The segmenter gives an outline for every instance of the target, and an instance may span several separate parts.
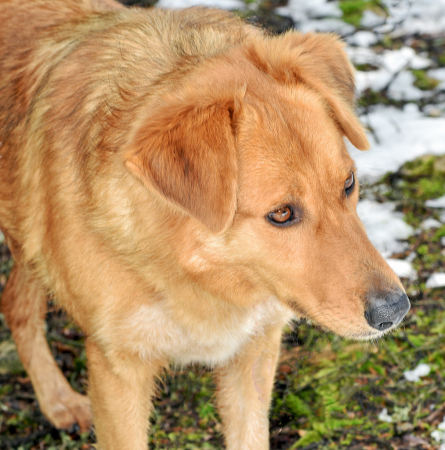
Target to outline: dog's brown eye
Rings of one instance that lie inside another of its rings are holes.
[[[267,215],[268,221],[277,226],[285,226],[290,225],[295,222],[293,209],[290,205],[286,205]]]
[[[354,173],[351,173],[350,177],[345,181],[345,191],[348,196],[352,191],[353,191],[355,183],[355,180]]]

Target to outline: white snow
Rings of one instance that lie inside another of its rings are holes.
[[[424,230],[428,230],[434,228],[440,228],[442,225],[442,223],[435,219],[430,217],[421,223],[420,228]]]
[[[393,418],[388,414],[388,412],[387,408],[383,408],[383,409],[378,416],[378,418],[379,420],[384,422],[391,423],[393,422]]]
[[[429,375],[430,371],[430,366],[424,363],[420,363],[414,370],[404,372],[404,376],[407,381],[414,382],[420,381],[420,377],[421,377]]]
[[[365,47],[348,47],[347,52],[351,60],[356,64],[365,64],[367,63],[379,66],[388,72],[394,74],[408,68],[417,69],[425,69],[431,66],[431,60],[423,56],[417,55],[411,47],[404,46],[397,50],[386,50],[380,54],[376,54],[371,48]],[[352,37],[348,39],[353,39],[353,35]]]
[[[390,34],[394,37],[409,35],[413,35],[417,33],[422,34],[437,34],[445,31],[445,0],[413,0],[403,1],[383,0],[388,9],[390,17],[385,22],[396,29]]]
[[[407,101],[416,100],[414,101],[420,100],[426,97],[431,97],[433,92],[429,91],[421,90],[413,85],[416,80],[414,74],[410,71],[404,70],[399,73],[392,81],[388,90],[388,97],[397,100],[402,100]]]
[[[356,71],[356,87],[358,92],[362,92],[369,88],[373,91],[378,92],[382,90],[387,87],[392,79],[393,75],[384,69],[378,69],[378,70],[363,72],[365,71]]]
[[[406,69],[424,69],[430,67],[432,63],[430,59],[416,54],[414,50],[410,47],[405,46],[398,50],[385,50],[382,54],[378,55],[368,46],[363,46],[359,47],[348,47],[347,52],[350,58],[357,65],[370,64],[377,67],[377,69],[365,72],[361,71],[357,71],[356,76],[357,91],[362,92],[368,88],[374,91],[380,91],[385,88],[390,84],[388,95],[396,100],[418,100],[432,95],[427,91],[422,91],[413,85],[415,78],[412,72]],[[348,42],[354,43],[355,36],[359,35],[360,31],[348,38]]]
[[[436,199],[427,200],[425,203],[425,206],[432,208],[445,208],[445,195]]]
[[[313,0],[309,1],[293,0],[289,0],[288,5],[284,7],[275,8],[276,13],[282,15],[291,17],[295,23],[299,31],[306,32],[312,31],[327,32],[335,32],[344,35],[352,34],[355,30],[355,27],[340,20],[343,14],[336,1],[330,2],[326,0]]]
[[[365,227],[369,238],[373,244],[382,254],[385,258],[389,258],[392,254],[405,251],[406,247],[406,243],[400,242],[401,239],[406,239],[413,234],[414,230],[403,219],[403,214],[399,212],[394,212],[395,204],[390,202],[384,203],[379,203],[368,199],[364,199],[358,203],[357,212]]]
[[[445,81],[445,68],[440,68],[436,69],[432,69],[427,72],[427,75],[432,78],[441,81]]]
[[[368,115],[361,116],[362,122],[374,131],[367,134],[371,144],[371,150],[367,152],[360,152],[350,145],[348,146],[358,168],[358,176],[369,181],[375,181],[386,173],[395,171],[406,162],[426,153],[440,155],[445,153],[445,118],[439,117],[426,117],[419,110],[416,104],[409,103],[401,110],[391,106],[378,105],[370,110]]]
[[[321,32],[334,32],[344,36],[354,32],[355,28],[354,26],[346,23],[341,20],[333,18],[321,20],[309,20],[302,23],[300,25],[298,28],[303,33],[314,31]]]
[[[173,9],[184,8],[195,6],[205,6],[231,10],[232,9],[244,9],[246,4],[241,0],[158,0],[156,7],[163,8],[169,8]]]
[[[387,258],[386,261],[390,267],[398,277],[403,278],[408,278],[412,280],[417,279],[417,272],[409,261],[397,259]]]
[[[297,24],[302,21],[306,21],[309,19],[318,19],[327,17],[336,18],[341,18],[343,14],[338,5],[338,1],[329,2],[326,0],[313,0],[309,1],[293,0],[289,0],[286,7],[280,7],[275,9],[276,13],[281,15],[290,16]]]
[[[438,450],[444,450],[445,448],[445,418],[444,416],[442,423],[438,424],[438,429],[431,432],[431,436],[437,441],[435,442],[441,442],[443,443]]]
[[[358,31],[352,35],[347,38],[346,40],[348,44],[353,45],[360,47],[368,47],[377,43],[378,42],[378,38],[375,33],[374,33],[370,31]]]
[[[444,287],[445,285],[445,273],[439,273],[433,273],[428,279],[426,283],[426,288],[435,288]]]
[[[370,10],[365,10],[363,13],[360,24],[364,27],[371,28],[384,24],[386,20],[385,17],[381,16]]]

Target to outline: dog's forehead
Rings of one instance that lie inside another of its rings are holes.
[[[240,184],[246,183],[250,185],[259,183],[264,189],[269,182],[270,189],[288,190],[290,183],[303,193],[304,189],[316,183],[336,183],[344,179],[353,167],[353,162],[346,149],[342,134],[319,95],[306,88],[298,88],[278,89],[267,97],[247,96],[243,120],[239,128],[238,139],[240,151]]]

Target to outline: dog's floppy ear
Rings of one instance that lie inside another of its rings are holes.
[[[248,50],[251,61],[264,71],[276,79],[285,83],[303,83],[310,88],[316,91],[327,101],[332,115],[345,135],[355,147],[363,151],[370,147],[363,127],[354,113],[355,99],[354,70],[344,50],[344,45],[337,36],[330,34],[316,34],[312,33],[302,34],[292,30],[283,36],[271,38],[267,44],[262,47],[254,43]]]
[[[165,100],[157,107],[152,108],[153,112],[138,128],[130,145],[130,149],[125,156],[127,166],[147,187],[197,219],[207,226],[213,233],[219,233],[225,230],[233,220],[236,206],[237,172],[237,157],[233,124],[235,101],[216,102],[210,105],[200,105],[196,97],[194,101],[186,102],[177,99],[173,101]]]

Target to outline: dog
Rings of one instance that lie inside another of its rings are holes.
[[[359,190],[355,167],[346,149],[344,137],[360,150],[368,149],[366,134],[354,113],[354,75],[340,40],[333,35],[290,32],[276,38],[244,23],[228,12],[202,8],[171,11],[156,9],[127,9],[112,0],[0,0],[0,225],[15,262],[1,299],[1,307],[37,396],[41,410],[58,429],[77,424],[86,431],[93,422],[100,450],[146,450],[148,425],[158,375],[170,364],[202,363],[213,369],[226,448],[230,450],[261,450],[269,448],[268,415],[282,331],[293,317],[310,319],[326,330],[357,340],[375,339],[397,327],[411,306],[399,280],[369,240],[356,212]],[[73,391],[53,359],[43,332],[48,294],[74,319],[85,333],[89,383],[88,398]]]

